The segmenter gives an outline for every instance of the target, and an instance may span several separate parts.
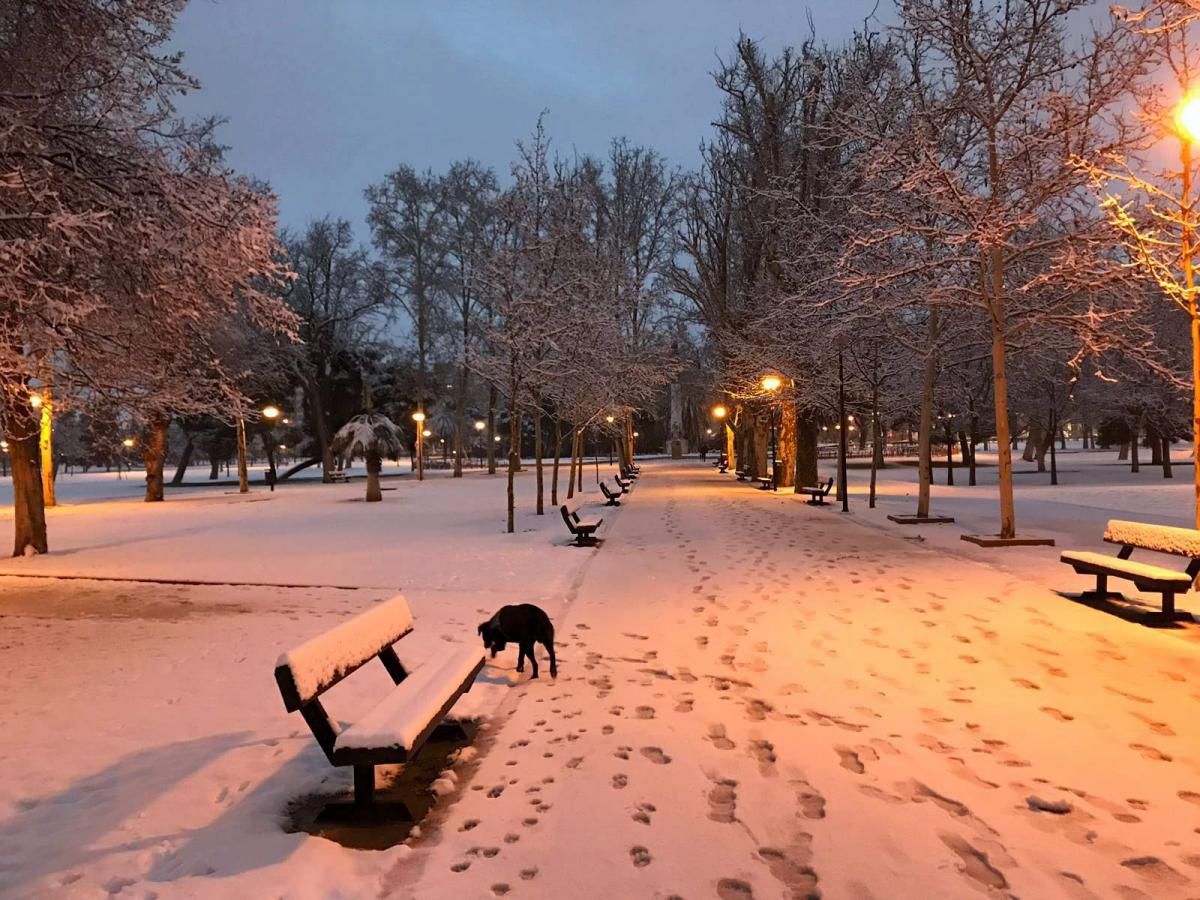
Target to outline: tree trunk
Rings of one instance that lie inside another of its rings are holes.
[[[174,485],[179,485],[183,483],[188,468],[194,451],[194,437],[189,433],[181,455],[180,460],[171,483]]]
[[[249,490],[247,460],[245,424],[243,417],[239,415],[236,424],[237,446],[237,464],[239,488],[239,493],[247,493]]]
[[[926,517],[930,516],[930,499],[932,480],[932,449],[933,407],[937,376],[937,358],[936,351],[939,334],[938,310],[930,308],[927,326],[926,355],[923,375],[918,434],[918,496],[917,517]]]
[[[1022,454],[1023,461],[1028,462],[1034,462],[1038,460],[1041,448],[1044,444],[1045,431],[1039,424],[1031,424],[1028,433],[1025,448]]]
[[[1126,441],[1121,443],[1118,454],[1118,461],[1126,461],[1129,457],[1129,452],[1130,442]]]
[[[838,492],[843,512],[848,512],[848,432],[845,399],[845,385],[843,359],[843,352],[839,350],[838,358],[839,368],[838,374],[839,378],[839,467]]]
[[[510,401],[509,410],[510,446],[508,457],[507,482],[507,533],[513,533],[515,529],[515,492],[514,487],[515,475],[518,469],[520,457],[519,445],[520,429],[520,422],[515,401]]]
[[[776,487],[795,487],[796,471],[795,462],[798,450],[797,409],[792,397],[785,397],[782,402],[777,442],[778,464],[775,471]]]
[[[766,477],[769,454],[770,429],[767,423],[762,422],[760,416],[755,416],[753,422],[752,440],[753,444],[754,476],[759,477]]]
[[[145,502],[162,502],[164,498],[164,468],[168,447],[168,439],[170,419],[168,416],[154,416],[147,423],[147,427],[143,440],[143,457],[146,473],[146,485]]]
[[[489,475],[495,475],[497,470],[496,453],[496,428],[495,413],[497,397],[497,391],[495,385],[489,385],[489,398],[486,429],[487,441],[486,451],[487,455],[487,470]]]
[[[999,246],[991,248],[992,288],[988,303],[991,321],[994,400],[998,449],[1000,524],[999,534],[1001,538],[1011,538],[1016,536],[1015,509],[1013,489],[1011,439],[1008,417],[1008,406],[1006,360],[1006,325],[1005,302],[1003,291],[1003,250]]]
[[[1173,474],[1171,456],[1171,442],[1169,437],[1164,434],[1161,438],[1161,456],[1163,475],[1165,479],[1173,478]]]
[[[1130,442],[1131,451],[1130,455],[1131,465],[1131,473],[1136,473],[1140,472],[1139,446],[1140,440],[1140,426]]]
[[[535,396],[533,417],[534,425],[534,447],[536,478],[536,515],[544,515],[544,472],[542,438],[542,411],[539,398]]]
[[[210,470],[209,479],[214,481],[218,479],[220,474],[220,461],[218,457],[214,456],[210,458]]]
[[[1058,485],[1058,475],[1056,455],[1056,441],[1055,437],[1057,432],[1057,417],[1052,409],[1050,417],[1051,425],[1049,432],[1048,439],[1050,459],[1051,485]]]
[[[368,451],[365,456],[365,465],[367,474],[366,502],[381,502],[382,496],[380,482],[380,472],[382,464],[382,460],[379,454],[373,451]]]
[[[567,500],[571,500],[574,495],[577,476],[577,468],[579,448],[579,430],[572,424],[571,429],[570,459],[567,495]]]
[[[463,477],[463,460],[465,444],[466,424],[466,415],[465,406],[469,374],[465,361],[466,348],[464,343],[464,362],[460,369],[455,398],[456,412],[454,444],[454,454],[453,477],[458,478]],[[466,329],[464,325],[464,341],[466,338]]]
[[[562,422],[556,415],[554,421],[554,455],[552,467],[551,502],[552,507],[558,508],[558,495],[561,449],[562,449]]]
[[[872,448],[869,486],[868,503],[869,508],[874,509],[876,505],[877,474],[882,454],[882,445],[878,406],[879,400],[878,381],[872,383],[871,398],[871,414]]]
[[[946,482],[947,486],[954,486],[954,480],[953,451],[954,441],[954,437],[949,419],[947,417],[944,429],[944,435],[946,446],[946,470],[947,468]]]
[[[43,401],[40,408],[40,426],[39,439],[40,473],[44,507],[56,507],[55,479],[56,471],[53,455],[53,408],[51,391],[48,387],[43,394]]]
[[[14,556],[21,556],[27,553],[44,553],[48,551],[46,520],[39,466],[39,434],[38,421],[32,411],[10,403],[8,409],[11,432],[8,437],[14,501]]]
[[[820,429],[815,418],[808,414],[797,414],[797,453],[795,467],[795,487],[796,491],[805,486],[816,486],[819,482],[819,473],[818,442]]]

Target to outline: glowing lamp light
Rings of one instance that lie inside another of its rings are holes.
[[[7,452],[9,448],[9,444],[7,440],[0,440],[0,450]]]
[[[707,429],[706,432],[706,434],[711,436],[713,434],[713,430],[711,429]]]
[[[264,418],[270,420],[274,420],[280,416],[280,411],[275,405],[267,405],[261,411]]]
[[[723,405],[719,405],[713,408],[713,416],[718,419],[723,419],[728,414],[726,409]]]
[[[615,421],[615,417],[614,417],[610,415],[606,417],[606,422],[609,424],[613,424]]]
[[[486,422],[481,420],[475,422],[474,427],[477,432],[483,432],[486,428]]]
[[[1176,110],[1175,117],[1176,125],[1183,136],[1189,140],[1194,140],[1200,137],[1200,93],[1195,93],[1183,100]]]
[[[42,395],[35,393],[30,395],[29,401],[31,406],[36,409],[41,407],[44,401]]]
[[[123,446],[127,448],[132,448],[135,444],[134,438],[125,438],[122,442]]]
[[[290,423],[290,419],[286,417],[285,417],[281,419],[282,424],[286,425]]]
[[[633,435],[636,438],[640,436],[640,432],[634,430]]]
[[[498,443],[501,441],[501,437],[499,435],[495,435],[497,436],[494,436],[494,442]]]
[[[774,391],[779,389],[782,385],[782,379],[776,375],[767,375],[762,378],[761,384],[764,390],[769,391]]]
[[[424,421],[426,417],[423,411],[417,411],[412,414],[412,418],[414,421],[419,423]]]
[[[432,433],[429,429],[424,429],[421,434],[425,437],[430,437]]]
[[[288,447],[284,444],[280,444],[279,447],[280,450],[286,450]]]

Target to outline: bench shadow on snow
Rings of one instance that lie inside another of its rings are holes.
[[[1158,605],[1143,601],[1135,597],[1115,593],[1103,599],[1078,592],[1055,591],[1060,597],[1093,610],[1107,614],[1131,623],[1157,629],[1186,630],[1196,622],[1194,614],[1182,609],[1177,609],[1175,618],[1164,617]]]
[[[20,804],[24,810],[0,824],[0,846],[7,856],[27,861],[19,877],[9,873],[2,880],[13,890],[52,873],[64,870],[64,885],[73,879],[71,869],[91,864],[109,855],[153,847],[165,840],[182,837],[176,834],[154,834],[133,842],[100,848],[90,846],[174,787],[227,752],[246,743],[249,733],[237,732],[173,742],[141,750],[50,795],[29,798]]]

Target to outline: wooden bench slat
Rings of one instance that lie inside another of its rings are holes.
[[[1192,579],[1189,574],[1129,559],[1123,559],[1102,553],[1083,551],[1066,551],[1061,554],[1060,560],[1065,563],[1084,566],[1093,570],[1097,569],[1138,582],[1151,583],[1157,586],[1149,590],[1162,590],[1156,585],[1170,585],[1176,589],[1185,590],[1191,585]]]
[[[448,708],[472,683],[486,661],[482,648],[464,647],[447,656],[433,659],[413,671],[379,703],[338,736],[334,745],[334,759],[336,764],[353,764],[365,756],[378,763],[380,753],[391,751],[393,761],[404,762],[419,748],[428,732],[440,722]]]

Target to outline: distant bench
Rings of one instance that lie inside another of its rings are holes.
[[[413,630],[413,617],[403,596],[398,595],[283,654],[276,663],[275,676],[287,711],[300,711],[322,750],[333,766],[354,766],[354,801],[351,811],[357,815],[381,812],[374,805],[375,765],[409,763],[463,693],[469,691],[485,661],[482,647],[439,644],[439,654],[411,672],[402,663],[392,645]],[[344,730],[326,712],[320,698],[322,694],[377,656],[397,686],[355,723]],[[406,810],[392,809],[398,815],[406,815]]]
[[[797,489],[797,493],[805,494],[810,498],[807,502],[812,505],[824,505],[827,498],[834,484],[834,480],[831,476],[823,486],[803,486]]]
[[[773,477],[765,476],[761,477],[757,477],[754,479],[759,486],[759,490],[777,490],[777,486]]]
[[[613,506],[620,506],[621,500],[621,492],[615,493],[610,490],[605,482],[599,482],[600,489],[606,500],[606,505]]]
[[[738,481],[744,481],[750,478],[752,474],[749,470],[735,470],[735,474]]]
[[[604,519],[593,521],[581,521],[577,511],[570,511],[566,505],[561,505],[560,512],[570,532],[575,538],[573,544],[580,547],[593,546],[598,542],[595,533],[602,524]]]
[[[1073,567],[1076,573],[1096,576],[1095,591],[1083,593],[1081,599],[1102,601],[1114,597],[1119,599],[1122,595],[1108,593],[1107,578],[1114,577],[1131,581],[1139,591],[1162,594],[1162,616],[1174,619],[1176,612],[1174,602],[1175,594],[1189,592],[1200,570],[1200,530],[1156,525],[1120,520],[1109,520],[1104,536],[1106,542],[1123,545],[1116,557],[1101,553],[1082,551],[1067,551],[1061,554],[1060,561]],[[1136,548],[1188,558],[1187,570],[1182,572],[1147,563],[1131,561],[1130,557]]]

